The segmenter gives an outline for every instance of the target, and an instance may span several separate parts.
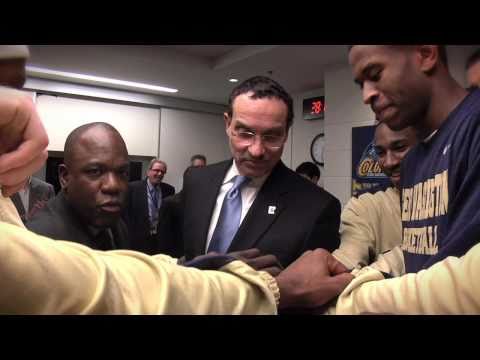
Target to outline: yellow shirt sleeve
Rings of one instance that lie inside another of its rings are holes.
[[[374,263],[369,266],[380,271],[391,275],[392,276],[397,277],[405,274],[405,265],[403,253],[399,245],[388,252],[383,254],[379,255]]]
[[[400,200],[397,189],[389,188],[385,191],[380,191],[374,194],[366,193],[357,198],[353,197],[349,200],[342,213],[341,217],[340,232],[341,242],[339,248],[333,252],[333,256],[350,269],[366,266],[373,262],[380,260],[383,268],[389,265],[390,255],[382,258],[382,254],[400,245],[402,240],[401,220],[400,211]],[[390,266],[397,268],[397,254],[392,258],[395,262]]]
[[[480,243],[474,247],[462,258],[450,257],[434,265],[428,269],[396,278],[385,280],[379,271],[370,267],[364,268],[356,273],[356,277],[339,297],[335,310],[336,314],[480,314],[480,281],[477,280],[480,273]]]
[[[0,289],[0,313],[7,314],[277,314],[275,289],[271,287],[277,283],[268,274],[256,271],[240,261],[235,261],[216,271],[206,271],[178,266],[172,258],[162,255],[152,257],[139,253],[125,250],[105,252],[96,251],[77,243],[52,240],[0,221]]]
[[[22,228],[26,228],[25,227],[21,219],[15,206],[9,197],[4,197],[0,192],[0,221],[2,221]],[[1,186],[0,189],[1,191]]]

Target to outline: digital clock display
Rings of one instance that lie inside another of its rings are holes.
[[[312,98],[303,100],[303,116],[304,120],[311,120],[324,119],[324,115],[326,107],[325,106],[325,96]]]

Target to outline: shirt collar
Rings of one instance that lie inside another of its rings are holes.
[[[26,182],[24,186],[20,191],[24,193],[27,193],[29,190],[31,182],[32,177],[30,176]]]
[[[147,186],[149,191],[151,191],[152,190],[160,187],[160,184],[156,187],[151,183],[148,177],[147,178]]]
[[[101,232],[105,230],[108,233],[111,238],[113,238],[113,234],[112,233],[111,228],[108,228],[102,229],[92,226],[88,225],[90,226],[87,226],[88,231],[94,238],[98,236],[100,233]]]

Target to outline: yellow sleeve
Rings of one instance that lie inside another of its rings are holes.
[[[405,274],[405,265],[403,253],[399,245],[388,252],[378,256],[376,261],[369,266],[380,271],[391,275],[392,276],[397,277]]]
[[[339,248],[332,253],[334,257],[350,269],[360,266],[367,266],[370,262],[370,254],[374,253],[376,239],[371,224],[371,218],[368,216],[369,210],[360,199],[352,197],[345,207],[341,215],[340,235],[341,241]]]
[[[360,270],[354,279],[339,297],[336,308],[336,314],[469,314],[480,314],[480,282],[477,277],[480,272],[480,243],[474,247],[462,258],[449,257],[427,269],[414,274],[409,274],[396,278],[385,280],[379,271],[369,267]]]
[[[206,271],[178,266],[175,259],[160,255],[152,257],[132,251],[120,251],[100,252],[76,243],[51,240],[28,231],[2,222],[0,226],[0,302],[0,313],[7,314],[277,314],[275,281],[268,274],[255,271],[243,263],[236,260],[217,271]]]
[[[4,197],[0,192],[0,221],[1,221],[24,228],[25,227],[21,219],[15,206],[9,197]],[[0,189],[1,191],[1,186]]]
[[[352,197],[343,210],[341,217],[340,234],[341,242],[339,247],[332,255],[350,269],[364,267],[376,261],[381,270],[397,276],[403,273],[403,254],[399,255],[395,248],[401,244],[402,238],[400,207],[400,201],[398,190],[389,187],[386,191],[380,191],[374,194],[363,194],[357,198]]]

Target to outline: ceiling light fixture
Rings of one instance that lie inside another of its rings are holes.
[[[99,85],[115,85],[124,88],[140,89],[157,92],[162,92],[175,93],[179,91],[176,89],[166,87],[147,84],[128,81],[95,76],[59,71],[31,66],[27,66],[26,68],[28,76],[59,80],[67,80]]]
[[[233,83],[239,82],[238,81],[238,79],[232,78],[230,78],[229,81]]]

